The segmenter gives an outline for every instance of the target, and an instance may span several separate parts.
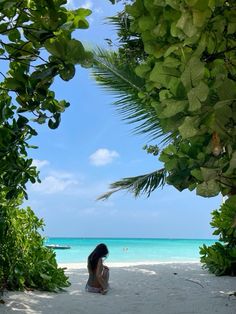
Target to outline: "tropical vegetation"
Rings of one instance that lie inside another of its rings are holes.
[[[30,208],[24,209],[19,208],[23,201],[27,197],[26,184],[39,181],[38,172],[32,161],[28,156],[29,150],[36,147],[32,145],[32,138],[38,134],[35,126],[47,123],[49,128],[54,129],[59,126],[62,114],[69,105],[68,101],[56,99],[52,86],[55,77],[59,76],[62,80],[68,81],[74,77],[76,64],[89,68],[92,64],[92,53],[85,50],[81,42],[72,36],[75,30],[88,28],[87,16],[91,14],[90,10],[82,8],[71,10],[67,9],[65,0],[0,0],[0,60],[1,64],[0,99],[0,289],[13,289],[34,288],[52,290],[68,286],[68,280],[62,269],[58,268],[54,253],[43,246],[43,239],[37,230],[42,228],[43,222],[36,217]]]
[[[118,28],[119,51],[113,52],[97,51],[96,62],[93,75],[99,84],[116,95],[117,99],[114,104],[123,117],[130,123],[135,123],[135,132],[148,134],[154,145],[145,147],[149,153],[153,153],[164,166],[150,173],[135,177],[127,177],[111,184],[111,190],[99,198],[105,199],[115,192],[122,190],[130,190],[136,197],[142,193],[149,195],[158,187],[169,183],[180,191],[187,189],[191,191],[195,190],[198,195],[205,197],[212,197],[221,194],[228,197],[227,205],[213,213],[213,224],[219,215],[220,224],[226,219],[230,229],[229,236],[220,238],[224,243],[208,248],[201,248],[202,261],[209,269],[217,274],[234,273],[236,259],[235,244],[235,230],[236,204],[234,195],[236,194],[236,134],[235,129],[236,117],[236,18],[235,1],[215,0],[159,0],[137,0],[125,6],[125,11],[110,19]],[[227,266],[222,268],[217,262],[211,267],[212,259],[216,259],[221,255]],[[230,205],[230,210],[226,212],[222,209]]]
[[[224,274],[236,276],[236,221],[235,210],[236,196],[232,196],[221,206],[219,210],[214,210],[212,214],[213,218],[211,224],[212,227],[216,229],[213,233],[215,235],[219,235],[219,240],[222,242],[217,242],[213,245],[209,247],[205,245],[200,249],[201,259],[202,264],[203,263],[204,267],[208,269],[213,273],[217,275],[224,275]]]

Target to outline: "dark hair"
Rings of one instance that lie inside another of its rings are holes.
[[[93,271],[94,270],[95,270],[97,266],[99,258],[106,257],[109,252],[107,246],[104,244],[102,243],[96,246],[96,247],[89,256],[88,259],[88,263]]]

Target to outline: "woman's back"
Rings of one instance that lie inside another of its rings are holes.
[[[109,273],[109,269],[108,267],[103,265],[103,262],[102,257],[107,257],[105,256],[109,253],[107,247],[103,244],[101,244],[96,247],[94,251],[89,255],[87,265],[89,276],[86,286],[86,290],[90,292],[99,292],[105,294],[107,291],[108,287]]]

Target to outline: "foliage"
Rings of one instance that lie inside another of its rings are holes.
[[[202,264],[203,262],[203,267],[207,269],[212,273],[219,276],[222,275],[230,275],[235,276],[236,274],[236,249],[234,248],[229,248],[225,245],[224,245],[219,242],[217,242],[211,246],[207,247],[208,246],[204,245],[200,248],[201,260]]]
[[[153,154],[151,155],[157,156],[159,153],[159,147],[156,145],[144,145],[143,149],[147,151],[146,152],[149,154]]]
[[[132,177],[125,178],[120,181],[115,182],[111,184],[112,191],[104,194],[99,197],[98,196],[98,200],[103,200],[109,198],[112,193],[125,189],[134,194],[135,197],[140,196],[141,192],[148,195],[149,196],[156,188],[164,186],[166,173],[165,169],[164,168],[157,171],[143,175]]]
[[[134,74],[143,81],[138,93],[133,94],[130,102],[130,91],[120,85],[116,87],[107,73],[111,70],[106,67],[106,74],[102,62],[95,67],[95,77],[100,84],[116,93],[123,96],[122,100],[115,103],[123,116],[130,122],[140,123],[137,129],[141,132],[150,133],[153,140],[162,140],[164,135],[164,146],[159,156],[159,160],[164,163],[166,171],[165,182],[172,185],[180,191],[185,189],[196,190],[196,194],[206,197],[217,196],[220,192],[224,195],[236,194],[236,135],[235,131],[236,115],[236,37],[236,18],[234,1],[212,0],[203,1],[199,0],[185,0],[181,1],[171,0],[156,1],[152,0],[137,0],[131,5],[127,5],[125,10],[129,23],[120,23],[120,28],[127,33],[136,34],[143,44],[135,51],[144,50],[138,59],[137,53],[129,54],[130,59],[124,60],[125,43],[121,47],[114,59],[111,76],[115,73],[114,67],[119,71],[121,67],[117,59],[123,60],[123,64],[136,64],[134,69],[126,69],[133,75],[133,81],[138,81]],[[120,179],[120,188],[127,189]],[[128,73],[123,71],[123,82]],[[136,196],[140,192],[134,189]],[[127,98],[123,93],[127,91]]]
[[[56,75],[66,81],[74,77],[76,64],[87,67],[92,65],[92,54],[86,51],[80,41],[72,38],[72,32],[77,29],[83,29],[88,27],[87,17],[92,11],[83,8],[71,11],[66,9],[64,5],[68,1],[62,0],[19,0],[2,0],[0,4],[0,46],[1,74],[3,79],[0,86],[0,189],[5,192],[7,198],[9,199],[22,193],[27,197],[25,185],[29,180],[33,183],[37,180],[37,173],[36,168],[32,166],[32,159],[27,159],[27,149],[30,148],[29,139],[38,134],[32,126],[34,122],[40,124],[47,123],[51,129],[57,128],[60,122],[61,114],[70,104],[64,100],[57,100],[54,93],[50,88]]]
[[[161,135],[160,126],[155,114],[155,110],[151,105],[151,101],[140,100],[139,96],[142,92],[145,81],[137,76],[134,72],[132,63],[124,63],[122,58],[117,53],[105,51],[101,49],[99,49],[93,53],[95,61],[92,69],[94,78],[104,89],[116,96],[116,100],[114,103],[119,113],[130,123],[139,123],[135,129],[135,133],[143,133],[148,134],[149,132],[153,138],[157,137]]]
[[[219,211],[216,210],[212,212],[213,218],[211,224],[212,227],[216,229],[213,234],[215,235],[219,235],[219,240],[223,242],[227,242],[229,246],[236,246],[236,196],[233,196],[226,200],[226,201],[221,207]]]
[[[103,54],[94,68],[95,78],[102,86],[119,96],[114,104],[127,121],[136,124],[135,129],[138,133],[150,134],[153,141],[159,140],[159,144],[163,144],[161,151],[157,145],[144,146],[147,152],[159,157],[159,161],[163,162],[164,168],[145,175],[131,178],[125,178],[111,184],[111,190],[101,196],[100,199],[106,199],[116,191],[127,190],[137,196],[144,192],[147,196],[157,188],[167,183],[181,191],[185,189],[195,190],[198,195],[205,197],[211,197],[219,194],[231,196],[220,212],[214,211],[212,226],[217,228],[214,234],[220,234],[220,240],[226,244],[217,243],[211,247],[201,247],[201,260],[210,271],[218,275],[227,274],[236,274],[236,237],[235,230],[236,224],[232,225],[235,212],[236,197],[231,197],[236,194],[236,45],[236,13],[234,0],[159,0],[136,0],[126,6],[125,10],[110,20],[117,25],[120,45],[117,53]],[[127,83],[132,76],[133,87]],[[123,70],[122,63],[127,67]]]
[[[128,59],[135,67],[139,61],[144,59],[147,55],[144,50],[142,39],[140,37],[138,33],[130,31],[130,25],[131,21],[129,15],[124,11],[117,13],[117,16],[109,17],[108,22],[115,27],[117,31],[119,50],[119,55],[121,59]],[[111,40],[107,38],[107,42],[112,46],[116,46],[117,45],[116,41],[115,43]]]
[[[37,135],[34,125],[47,123],[49,128],[54,129],[59,126],[62,114],[69,105],[67,101],[57,99],[52,88],[53,81],[58,76],[65,81],[72,79],[75,73],[76,65],[87,67],[92,65],[92,53],[85,50],[81,42],[73,37],[72,33],[78,29],[86,29],[89,25],[86,18],[92,13],[89,9],[81,8],[69,11],[66,7],[67,0],[0,0],[0,48],[1,74],[2,80],[0,84],[0,222],[0,287],[11,289],[21,289],[28,287],[51,290],[69,285],[62,269],[56,267],[55,253],[43,247],[43,241],[36,229],[42,227],[42,221],[38,220],[30,209],[19,209],[19,200],[27,199],[26,183],[39,181],[37,168],[33,166],[33,160],[28,157],[28,150],[36,147],[30,144],[31,138]]]
[[[14,202],[7,201],[5,202],[1,202],[0,231],[0,239],[5,241],[1,241],[0,258],[0,289],[14,289],[21,290],[25,288],[35,288],[42,290],[54,291],[61,288],[69,286],[68,278],[66,277],[62,268],[58,268],[56,260],[55,254],[52,250],[45,247],[42,240],[44,240],[38,231],[38,229],[43,229],[43,223],[42,219],[38,219],[30,208],[23,209],[19,208],[20,202],[15,200]]]
[[[205,245],[200,248],[201,260],[204,267],[208,269],[213,273],[217,275],[236,275],[236,196],[232,196],[223,204],[219,210],[216,210],[212,212],[213,218],[211,223],[212,227],[216,229],[213,233],[215,235],[219,235],[221,243],[217,242],[213,245],[209,247]]]

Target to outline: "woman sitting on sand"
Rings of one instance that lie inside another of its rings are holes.
[[[98,245],[97,245],[93,252],[88,256],[88,261],[87,266],[89,274],[89,277],[86,286],[86,291],[91,292],[105,294],[107,293],[109,285],[108,286],[109,274],[109,269],[108,267],[103,265],[103,258],[106,258],[108,254],[108,250],[106,245],[104,244],[100,244]]]

